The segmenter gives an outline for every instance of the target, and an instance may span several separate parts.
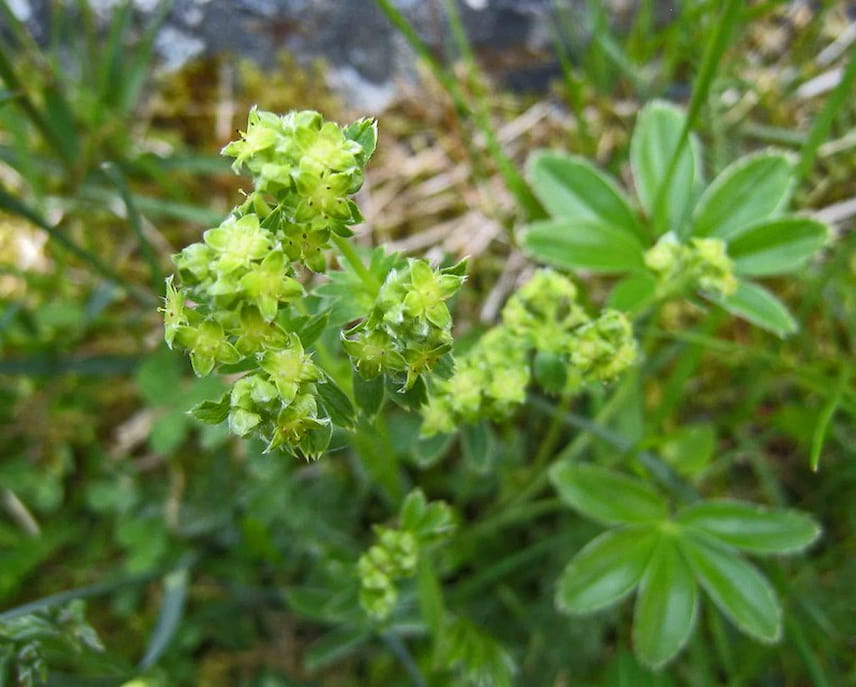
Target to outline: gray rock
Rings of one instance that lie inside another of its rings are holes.
[[[329,64],[334,80],[353,103],[380,105],[395,94],[395,84],[414,77],[415,56],[372,0],[175,0],[155,45],[166,68],[174,69],[195,56],[229,52],[253,59],[264,65],[272,65],[278,51],[286,50],[303,60],[322,58]],[[543,88],[546,75],[555,72],[551,27],[554,23],[554,0],[458,0],[461,16],[474,51],[490,73],[518,88]],[[434,54],[446,59],[454,56],[455,51],[442,0],[394,0],[397,7],[405,14]],[[12,0],[11,6],[16,15],[31,25],[37,40],[46,35],[50,0]],[[89,0],[98,17],[106,23],[113,10],[124,0]],[[132,0],[141,26],[154,14],[158,0]],[[582,0],[558,0],[570,11],[574,12]],[[66,0],[67,8],[75,4]],[[610,0],[620,4],[627,0]]]

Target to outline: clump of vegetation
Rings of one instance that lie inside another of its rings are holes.
[[[855,339],[854,243],[845,202],[856,190],[846,175],[856,60],[835,38],[842,9],[745,8],[735,1],[684,8],[663,22],[646,1],[620,31],[596,2],[574,17],[558,6],[552,26],[563,79],[542,102],[499,92],[480,71],[453,2],[446,7],[458,64],[442,64],[388,0],[376,3],[422,58],[430,98],[398,102],[392,111],[346,124],[315,70],[285,80],[221,62],[187,68],[213,70],[236,88],[145,87],[158,17],[140,33],[130,4],[115,13],[105,35],[85,3],[57,11],[57,42],[40,48],[2,1],[11,43],[0,47],[0,245],[11,247],[0,264],[4,453],[1,463],[0,682],[29,685],[99,682],[153,686],[174,684],[465,685],[760,682],[846,684],[852,679],[850,593],[853,373],[846,356]],[[224,152],[246,183],[213,155],[238,125],[216,112],[250,117]],[[832,91],[818,92],[812,78],[837,69]],[[591,40],[582,52],[573,39],[579,26]]]

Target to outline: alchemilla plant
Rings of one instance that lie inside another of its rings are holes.
[[[795,272],[824,246],[830,230],[818,220],[786,212],[794,184],[795,160],[791,154],[771,149],[748,155],[727,166],[708,186],[703,178],[702,147],[694,136],[681,140],[686,118],[681,109],[662,101],[654,101],[641,110],[631,139],[630,162],[635,189],[636,203],[622,190],[617,182],[583,158],[553,151],[543,151],[530,158],[529,173],[533,188],[552,218],[529,225],[521,240],[533,257],[562,268],[625,275],[612,292],[609,303],[623,312],[643,311],[656,303],[698,295],[740,317],[781,336],[795,332],[796,322],[782,303],[753,279]]]
[[[353,197],[363,183],[364,169],[376,145],[376,122],[364,119],[342,128],[311,111],[294,112],[281,116],[252,109],[243,138],[224,147],[223,154],[235,158],[233,169],[251,173],[255,188],[220,224],[204,233],[202,242],[190,245],[174,257],[182,286],[168,278],[164,312],[166,344],[188,350],[195,374],[203,376],[215,371],[243,374],[221,400],[200,404],[193,413],[203,421],[217,423],[227,419],[230,430],[240,436],[258,435],[266,441],[268,450],[280,448],[314,459],[322,454],[330,440],[333,425],[350,426],[354,409],[329,372],[320,367],[308,349],[326,325],[326,312],[307,316],[311,308],[304,284],[309,273],[327,273],[332,242],[339,250],[339,258],[350,262],[373,303],[359,324],[345,334],[344,345],[360,374],[370,378],[386,373],[408,390],[451,349],[451,318],[445,303],[462,284],[464,266],[438,271],[419,260],[385,262],[383,276],[368,272],[347,240],[362,217]]]
[[[776,297],[751,279],[783,273],[809,259],[826,242],[828,231],[819,221],[785,213],[794,167],[789,155],[767,150],[733,163],[705,188],[699,143],[692,135],[681,141],[684,113],[670,104],[655,101],[640,112],[630,149],[637,202],[587,160],[553,151],[536,153],[528,167],[533,191],[552,217],[526,226],[520,241],[543,264],[507,300],[498,323],[456,357],[449,303],[465,280],[466,262],[437,269],[424,260],[373,250],[366,264],[349,240],[362,217],[354,199],[376,144],[377,124],[365,118],[342,128],[311,111],[279,115],[253,109],[242,137],[224,148],[236,171],[250,173],[254,187],[223,221],[174,257],[179,279],[168,277],[163,312],[167,345],[187,351],[197,376],[219,373],[232,385],[222,398],[201,403],[191,412],[203,422],[224,423],[238,436],[263,438],[267,449],[317,459],[327,450],[335,426],[345,432],[379,417],[387,399],[422,414],[421,436],[449,435],[509,419],[535,389],[562,402],[620,379],[644,355],[635,335],[658,304],[677,298],[701,298],[782,336],[794,331],[795,322]],[[819,526],[805,514],[721,498],[704,499],[692,486],[669,492],[636,474],[560,458],[537,466],[566,505],[609,528],[573,556],[556,584],[556,607],[565,613],[587,614],[615,604],[636,590],[633,641],[638,660],[656,670],[675,657],[694,631],[702,592],[743,632],[765,643],[780,638],[783,613],[770,582],[742,554],[784,554],[804,550],[819,535]],[[514,661],[494,639],[448,607],[442,577],[462,567],[461,552],[448,558],[442,551],[454,547],[459,517],[444,501],[429,501],[418,487],[402,500],[396,524],[375,525],[376,541],[353,562],[351,597],[360,614],[332,614],[358,635],[415,619],[433,641],[434,660],[472,684],[511,685]],[[602,310],[593,313],[575,281],[563,269],[623,274]]]

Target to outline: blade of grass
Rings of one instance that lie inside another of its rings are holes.
[[[414,51],[426,64],[434,76],[451,97],[459,116],[463,119],[471,119],[484,137],[490,154],[498,168],[508,189],[515,197],[527,221],[545,218],[546,214],[514,164],[507,157],[502,150],[495,133],[489,123],[468,105],[455,79],[434,56],[402,13],[388,0],[375,0],[376,4],[390,22],[402,35]]]
[[[383,641],[401,664],[414,687],[427,687],[427,683],[419,667],[408,649],[399,636],[391,632],[386,632],[381,635]]]
[[[490,122],[488,104],[483,94],[477,93],[475,106],[470,109],[475,125],[485,138],[489,154],[499,170],[507,187],[515,196],[520,207],[529,219],[535,219],[534,213],[546,216],[541,206],[515,165],[503,152],[495,132]],[[466,34],[461,17],[454,0],[446,0],[445,5],[456,46],[464,59],[469,71],[471,83],[476,84],[477,65]],[[457,81],[451,80],[457,87]]]
[[[569,411],[561,412],[548,400],[537,397],[531,397],[528,402],[532,406],[549,413],[557,413],[566,424],[586,432],[592,436],[605,442],[621,453],[633,453],[635,448],[634,444],[619,434],[599,423]],[[697,501],[701,497],[696,490],[682,479],[669,465],[652,453],[645,451],[634,452],[635,456],[651,475],[669,491],[683,501],[690,502]]]
[[[555,21],[551,22],[554,50],[560,65],[567,94],[567,99],[577,124],[582,152],[587,156],[592,157],[596,152],[596,144],[589,130],[587,119],[584,115],[584,90],[583,81],[576,76],[567,47],[561,16],[563,8],[557,0],[553,0],[552,5]]]
[[[46,232],[53,241],[70,253],[74,255],[103,277],[111,281],[124,290],[137,302],[148,307],[156,300],[152,295],[142,291],[105,264],[96,256],[70,239],[59,227],[51,225],[47,220],[20,200],[0,188],[0,208],[23,217]]]
[[[173,0],[162,0],[155,9],[154,16],[140,39],[124,76],[121,92],[122,97],[118,103],[120,111],[126,116],[131,111],[138,101],[146,79],[151,72],[151,63],[154,53],[154,43],[158,32],[170,13],[174,4]]]
[[[814,472],[818,471],[821,454],[829,425],[840,403],[851,373],[850,366],[843,366],[840,371],[838,382],[833,392],[821,410],[812,434],[810,457],[810,467]]]
[[[827,137],[833,121],[849,94],[852,99],[854,78],[856,80],[856,50],[851,50],[848,62],[842,73],[840,80],[821,111],[815,118],[813,122],[800,152],[800,158],[795,171],[797,181],[803,180],[811,167],[819,147]]]
[[[0,613],[0,622],[20,617],[31,613],[75,600],[101,596],[124,587],[143,584],[163,574],[163,570],[158,570],[119,578],[117,579],[76,588],[47,596],[32,602],[26,603]]]
[[[647,100],[650,94],[650,87],[639,74],[638,69],[611,32],[608,19],[605,12],[603,3],[597,1],[594,5],[594,22],[589,27],[594,43],[599,47],[599,53],[615,66],[618,72],[624,76],[631,84],[635,92],[641,100]]]
[[[126,207],[127,217],[138,240],[142,254],[149,267],[153,293],[160,293],[163,288],[164,278],[158,265],[156,256],[143,230],[141,218],[124,178],[116,166],[111,163],[106,163],[101,167],[110,180],[115,184]]]
[[[698,368],[704,351],[703,346],[697,342],[682,348],[670,373],[661,386],[660,400],[656,407],[651,413],[647,421],[649,427],[656,428],[671,415],[680,404],[684,396],[685,389]],[[712,311],[696,329],[704,336],[711,336],[725,317],[720,311]],[[657,377],[662,379],[662,373],[657,373]]]
[[[99,119],[108,112],[112,111],[123,87],[123,64],[125,57],[127,35],[131,24],[133,6],[126,0],[112,10],[107,38],[100,55],[98,73],[96,84],[96,101],[101,111]]]
[[[188,565],[175,569],[163,578],[163,599],[155,627],[152,633],[145,653],[138,666],[139,670],[143,671],[154,665],[168,647],[180,624],[184,609],[189,576]]]
[[[728,44],[739,14],[744,4],[738,0],[725,0],[723,9],[705,49],[700,69],[694,83],[685,123],[681,131],[678,143],[674,150],[662,184],[655,199],[653,218],[657,235],[664,232],[667,219],[665,203],[666,191],[677,167],[681,152],[688,143],[689,135],[704,103],[707,99],[715,76]]]
[[[36,129],[41,133],[47,143],[59,156],[65,165],[70,167],[73,161],[67,157],[67,148],[57,133],[50,125],[44,113],[36,105],[27,92],[18,76],[6,51],[9,45],[0,45],[0,77],[10,91],[17,93],[16,103]]]
[[[701,343],[706,349],[726,356],[741,357],[768,364],[773,372],[780,375],[785,373],[806,389],[826,397],[834,385],[827,375],[809,366],[786,363],[780,355],[763,350],[758,347],[746,347],[742,345],[693,332],[669,331],[652,328],[652,335],[660,339]],[[856,419],[856,393],[845,385],[839,403],[839,407]]]

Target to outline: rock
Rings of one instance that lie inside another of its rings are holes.
[[[325,59],[330,68],[334,82],[354,105],[378,107],[395,95],[397,82],[414,79],[415,55],[372,0],[175,0],[155,44],[165,67],[174,69],[193,57],[226,52],[253,59],[264,65],[272,65],[278,51],[287,50],[301,60]],[[553,48],[554,0],[458,0],[461,16],[473,48],[481,64],[497,78],[518,89],[544,89],[549,76],[558,74]],[[456,54],[442,0],[393,0],[432,51],[440,57]],[[37,38],[47,35],[48,1],[10,0],[11,11],[31,25]],[[105,24],[122,0],[90,0],[94,12]],[[132,0],[142,26],[157,12],[158,0]],[[583,0],[559,0],[569,12],[578,12]],[[611,5],[627,5],[629,0],[611,0]]]

